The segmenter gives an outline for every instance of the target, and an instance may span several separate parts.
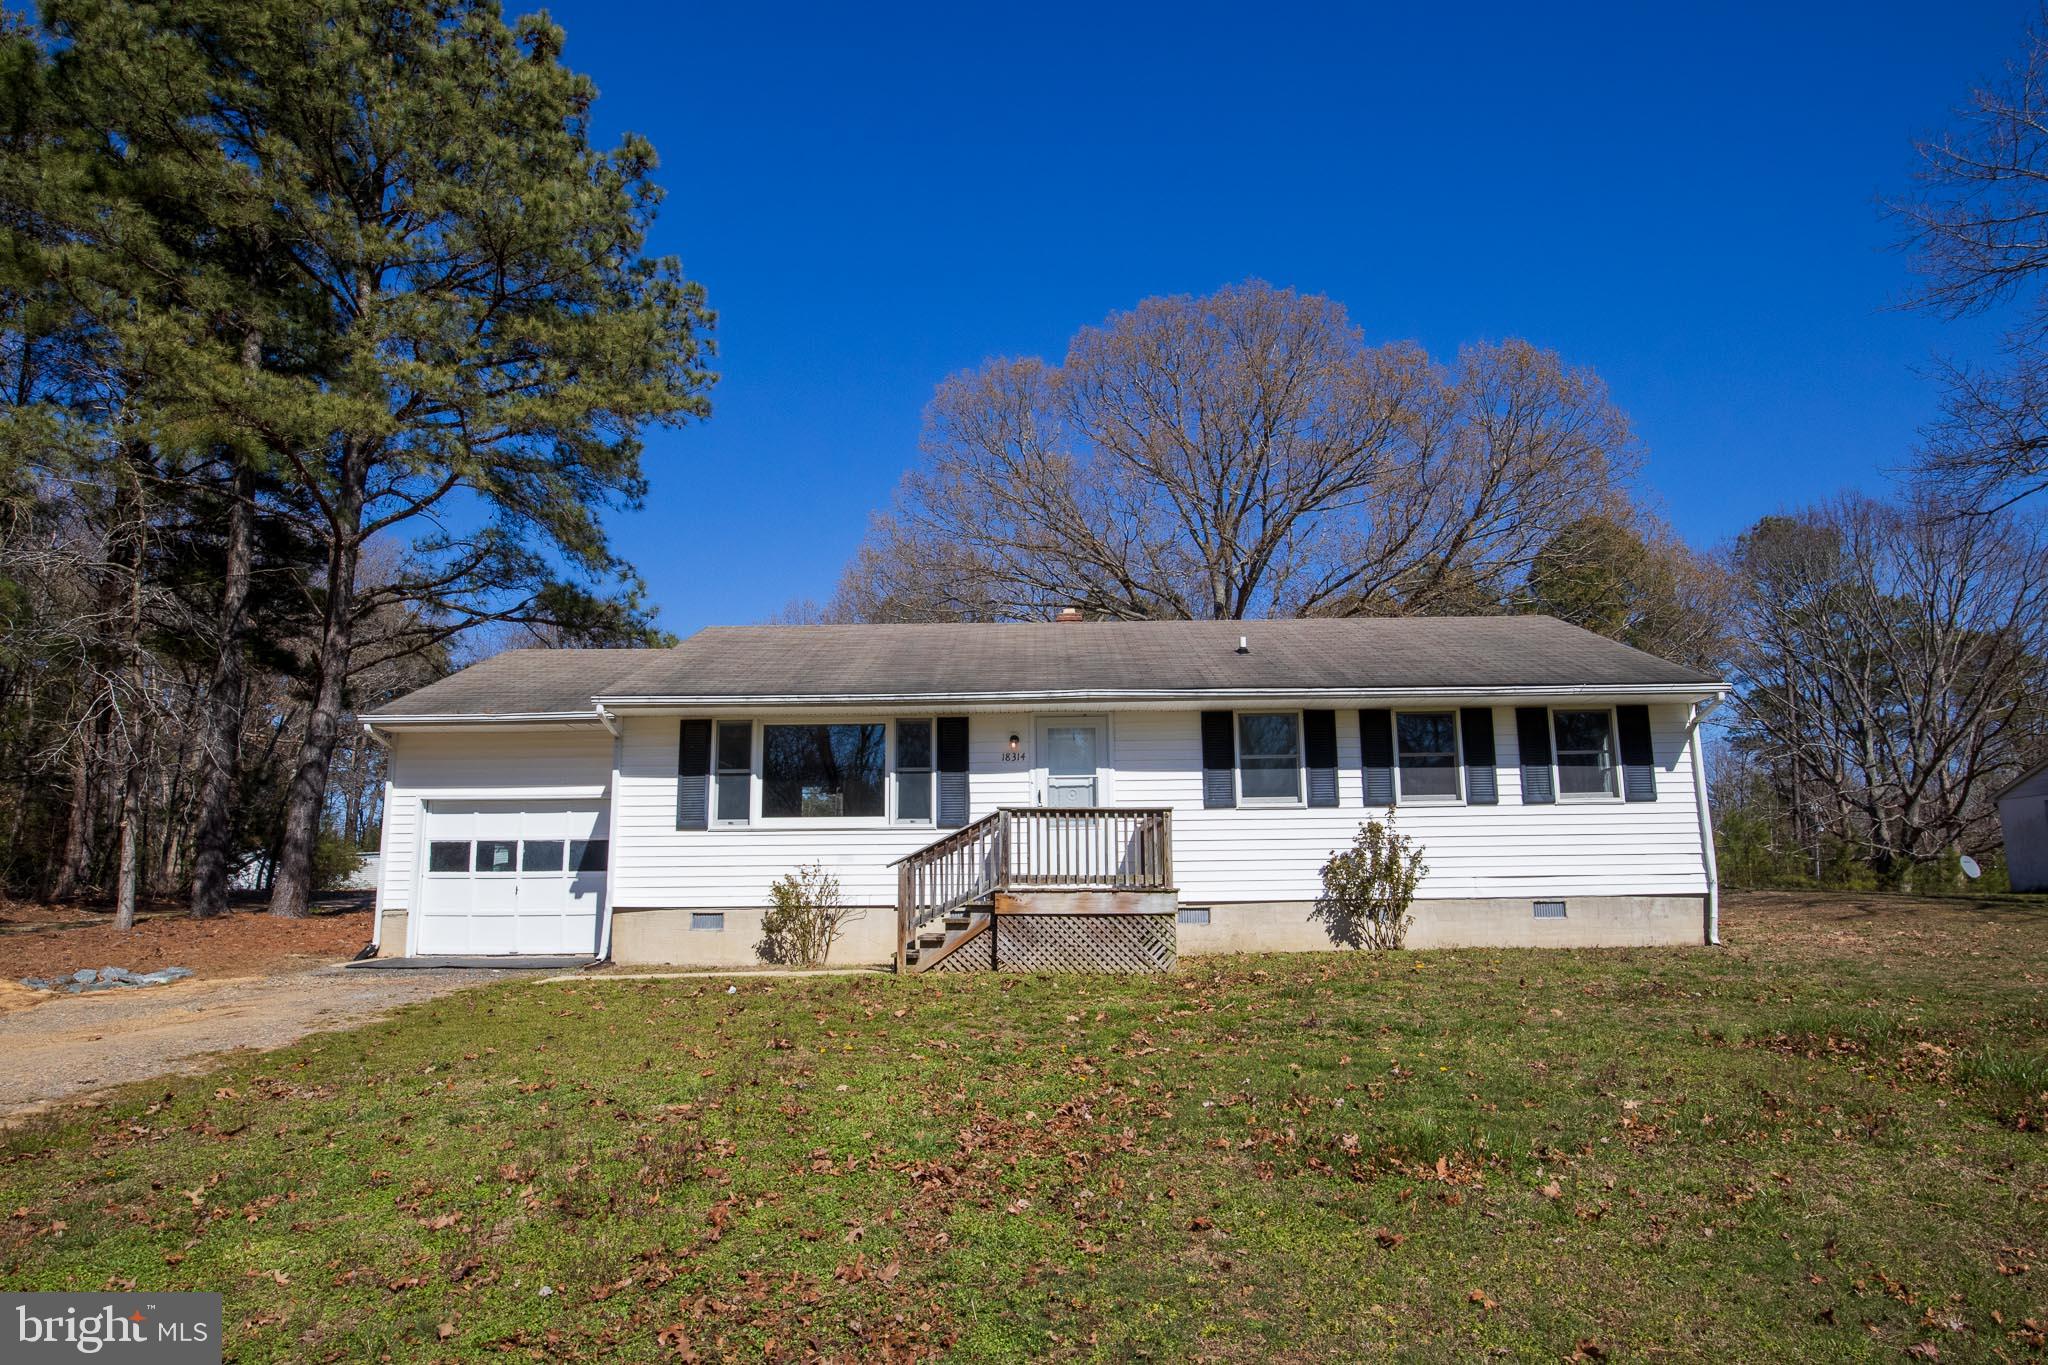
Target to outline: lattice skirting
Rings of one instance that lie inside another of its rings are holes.
[[[992,969],[991,951],[994,941],[993,931],[984,931],[972,941],[965,944],[931,967],[931,972],[984,972]]]
[[[1171,914],[997,914],[994,927],[994,967],[1003,971],[1154,972],[1172,970],[1177,958],[1176,917]],[[980,946],[977,942],[941,964],[941,970]],[[986,970],[988,961],[981,957],[974,967]]]

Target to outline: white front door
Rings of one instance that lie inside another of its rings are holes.
[[[608,869],[607,808],[603,801],[433,802],[427,804],[415,952],[422,955],[590,954],[597,953]]]
[[[1104,728],[1100,721],[1087,718],[1062,718],[1041,722],[1040,743],[1046,766],[1046,804],[1055,807],[1093,807],[1101,804],[1099,776]]]

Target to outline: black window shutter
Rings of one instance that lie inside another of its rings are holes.
[[[1303,712],[1303,742],[1307,781],[1306,804],[1310,807],[1334,807],[1338,806],[1337,753],[1335,711],[1330,710],[1309,710]]]
[[[965,716],[942,717],[936,719],[936,751],[938,792],[936,826],[943,828],[958,828],[967,824],[970,801],[968,766],[969,748],[969,721]]]
[[[708,719],[685,719],[680,722],[677,812],[677,830],[707,830],[709,821],[709,778],[712,742],[712,722]]]
[[[1392,713],[1385,709],[1364,709],[1359,712],[1364,793],[1364,804],[1368,806],[1393,806],[1395,797]]]
[[[1516,709],[1516,718],[1523,804],[1550,804],[1555,802],[1555,791],[1549,713],[1546,707],[1521,707]]]
[[[1498,803],[1494,720],[1491,708],[1464,708],[1459,712],[1465,772],[1465,791],[1468,804],[1489,805]]]
[[[1203,778],[1203,804],[1205,808],[1229,808],[1235,806],[1235,763],[1234,714],[1229,711],[1205,711],[1200,714]]]
[[[1655,801],[1657,797],[1655,763],[1647,705],[1625,705],[1617,708],[1618,737],[1623,771],[1623,790],[1627,802]]]

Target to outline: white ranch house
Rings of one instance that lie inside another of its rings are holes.
[[[803,864],[822,863],[864,913],[837,947],[834,960],[932,968],[1168,964],[1175,953],[1331,948],[1329,932],[1309,916],[1324,861],[1368,819],[1392,812],[1429,862],[1414,910],[1410,946],[1695,944],[1716,939],[1717,889],[1697,726],[1727,690],[1721,681],[1546,617],[711,628],[661,650],[523,650],[494,656],[364,717],[390,751],[376,929],[383,955],[581,955],[631,963],[734,965],[755,962],[770,882]]]

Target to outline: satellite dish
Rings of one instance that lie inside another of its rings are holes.
[[[1967,878],[1974,880],[1981,876],[1982,870],[1976,859],[1966,855],[1962,855],[1959,860],[1960,869]]]

